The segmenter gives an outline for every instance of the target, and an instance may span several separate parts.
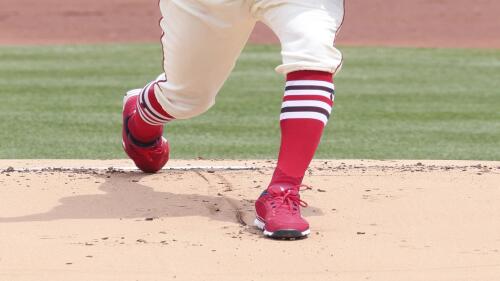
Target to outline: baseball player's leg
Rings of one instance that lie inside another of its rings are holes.
[[[255,19],[251,17],[248,1],[233,1],[229,2],[221,0],[160,0],[160,7],[163,18],[160,23],[163,31],[162,42],[164,56],[163,60],[164,74],[141,90],[132,91],[131,94],[136,96],[137,103],[134,114],[128,119],[128,130],[133,139],[141,143],[151,143],[162,135],[163,124],[176,119],[187,119],[198,115],[204,112],[213,105],[217,94],[233,68],[236,60],[247,40],[255,23]]]
[[[216,95],[229,75],[251,32],[256,20],[250,16],[248,1],[198,0],[161,0],[160,5],[163,17],[161,24],[164,34],[162,40],[164,55],[164,70],[168,81],[158,83],[156,94],[158,101],[166,111],[177,119],[187,119],[203,113],[214,104]]]
[[[334,40],[343,20],[344,6],[343,0],[312,0],[308,1],[290,0],[284,1],[276,0],[265,1],[269,6],[263,8],[262,19],[278,35],[282,46],[283,64],[277,67],[277,71],[287,75],[287,81],[281,115],[282,141],[276,176],[273,180],[282,180],[281,176],[289,176],[294,184],[299,184],[313,156],[332,109],[334,96],[333,75],[341,65],[342,59],[341,53],[334,46]]]
[[[342,61],[342,54],[335,47],[334,43],[337,34],[343,21],[344,13],[344,0],[311,0],[307,1],[295,0],[257,0],[260,5],[256,5],[256,9],[261,9],[256,15],[276,33],[280,40],[282,49],[283,64],[275,68],[279,72],[285,74],[295,71],[302,70],[309,70],[322,71],[335,74]]]
[[[334,39],[343,19],[343,0],[263,0],[255,7],[261,18],[279,37],[282,48],[283,63],[275,70],[286,75],[287,79],[280,117],[281,143],[277,166],[268,189],[256,202],[257,216],[256,224],[264,229],[264,234],[275,237],[299,237],[309,234],[309,225],[300,215],[300,207],[305,205],[298,194],[300,184],[317,148],[333,107],[334,94],[333,75],[339,69],[342,59],[341,54],[334,46]],[[289,198],[292,207],[276,215],[271,211],[276,205],[274,201],[276,197]]]

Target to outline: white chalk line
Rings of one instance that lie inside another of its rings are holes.
[[[103,171],[140,171],[138,168],[130,166],[84,166],[80,167],[74,166],[73,167],[67,166],[47,166],[43,167],[31,167],[23,168],[3,169],[3,171],[20,172],[28,172],[51,171],[55,171],[59,170],[64,171],[76,171],[80,170]],[[252,170],[256,170],[259,168],[252,166],[175,166],[171,167],[165,167],[160,170],[163,171],[197,171],[201,170],[205,171],[237,171]]]

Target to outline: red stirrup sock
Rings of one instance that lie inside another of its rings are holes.
[[[289,183],[295,185],[301,184],[302,180],[318,146],[323,132],[324,127],[327,123],[333,106],[334,94],[333,78],[331,73],[318,71],[298,71],[287,74],[287,79],[280,117],[281,137],[281,144],[277,166],[271,181],[271,185],[275,183]]]
[[[158,101],[155,95],[155,87],[158,82],[154,81],[149,84],[143,89],[138,97],[136,107],[136,111],[128,122],[128,128],[132,136],[137,140],[144,143],[149,143],[155,140],[161,136],[163,131],[163,124],[175,119],[164,110]]]

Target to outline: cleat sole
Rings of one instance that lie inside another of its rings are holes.
[[[284,229],[271,232],[265,229],[265,223],[259,219],[257,217],[254,222],[254,225],[258,228],[263,231],[264,236],[274,239],[278,239],[291,240],[301,239],[305,238],[310,234],[310,230],[308,229],[304,231],[301,231],[293,229]]]

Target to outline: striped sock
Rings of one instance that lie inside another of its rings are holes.
[[[163,124],[175,119],[165,111],[159,103],[155,94],[155,88],[159,81],[153,81],[143,88],[137,100],[136,109],[136,113],[129,119],[128,126],[130,132],[135,139],[144,143],[149,143],[155,140],[161,136],[163,131]]]
[[[327,123],[332,110],[334,98],[334,88],[332,74],[327,72],[313,71],[298,71],[287,74],[287,79],[280,117],[281,137],[281,145],[278,159],[278,163],[272,179],[271,184],[276,183],[288,183],[296,185],[300,184],[319,144],[323,131],[324,127]]]

